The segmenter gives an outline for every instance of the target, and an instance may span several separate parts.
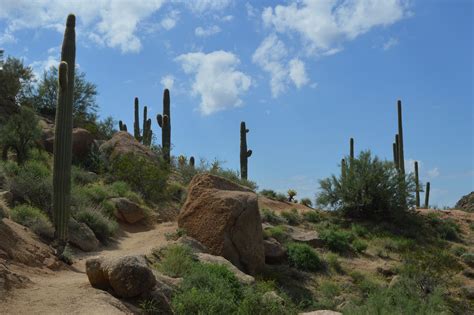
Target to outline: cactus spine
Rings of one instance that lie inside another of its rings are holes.
[[[399,99],[397,104],[398,114],[398,161],[399,167],[401,174],[405,175],[404,154],[404,145],[403,136],[402,115],[402,105],[400,100]]]
[[[352,138],[350,138],[350,159],[353,160],[354,158],[354,139]]]
[[[165,88],[163,95],[163,115],[157,115],[157,120],[159,125],[162,129],[162,143],[163,157],[166,162],[170,163],[171,161],[170,155],[171,145],[171,127],[170,104],[170,97],[169,90]]]
[[[249,131],[250,130],[246,128],[245,122],[242,121],[240,127],[240,160],[241,178],[243,179],[247,179],[248,177],[248,159],[252,154],[252,150],[248,150],[247,147],[247,140],[246,135]]]
[[[420,206],[420,194],[419,179],[418,166],[418,162],[416,161],[414,162],[415,176],[416,194],[416,207],[419,208]]]
[[[430,182],[427,182],[426,186],[425,197],[425,209],[428,209],[429,207],[429,202],[430,186]]]
[[[58,242],[58,253],[62,254],[67,243],[68,237],[68,226],[70,211],[71,173],[72,149],[72,129],[73,123],[72,114],[75,68],[75,16],[70,14],[67,19],[61,54],[61,61],[58,74],[59,82],[58,101],[56,113],[54,148],[53,175],[53,216],[55,227],[55,237]]]

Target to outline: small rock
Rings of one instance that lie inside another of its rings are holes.
[[[251,285],[255,283],[255,278],[241,271],[236,267],[229,261],[223,257],[219,256],[216,256],[204,253],[197,253],[196,256],[199,261],[203,263],[219,264],[222,265],[226,266],[236,277],[241,283],[247,285]]]
[[[286,251],[282,245],[275,239],[274,238],[270,238],[263,241],[264,245],[265,255],[265,262],[268,264],[279,264],[285,261],[287,257],[287,255]]]
[[[207,247],[197,240],[191,237],[187,236],[181,236],[176,242],[176,243],[187,246],[194,252],[192,253],[208,253],[208,251]]]
[[[90,284],[95,288],[106,290],[110,285],[105,271],[103,268],[104,258],[100,257],[94,257],[86,261],[86,271]]]
[[[325,244],[325,243],[319,236],[318,232],[317,232],[313,230],[305,230],[301,228],[293,227],[288,227],[289,235],[293,241],[307,244],[312,247],[317,248],[322,248]]]
[[[137,222],[145,218],[145,210],[139,205],[133,202],[126,198],[121,197],[119,198],[113,198],[109,201],[114,205],[116,210],[114,213],[117,218],[122,221],[132,224]]]
[[[94,232],[85,224],[72,219],[69,222],[69,228],[68,232],[70,244],[77,247],[82,250],[88,252],[96,250],[99,246],[99,242],[95,236]]]

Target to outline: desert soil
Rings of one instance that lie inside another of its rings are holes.
[[[124,303],[107,292],[95,289],[90,286],[85,270],[85,263],[87,258],[95,256],[110,256],[108,257],[131,255],[147,254],[155,247],[166,245],[165,233],[174,232],[177,227],[177,223],[163,223],[155,226],[151,229],[136,227],[122,227],[124,232],[110,245],[102,248],[98,251],[89,253],[78,253],[72,266],[63,270],[54,272],[46,270],[42,272],[37,270],[28,272],[28,268],[19,269],[14,271],[21,273],[31,279],[32,283],[28,284],[26,288],[11,290],[7,296],[0,300],[0,314],[132,314],[133,307]]]

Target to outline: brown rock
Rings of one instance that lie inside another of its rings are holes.
[[[263,241],[264,245],[265,255],[265,262],[268,264],[278,264],[282,263],[286,260],[287,256],[286,250],[284,248],[277,240],[273,238],[270,238]]]
[[[85,224],[72,219],[69,222],[68,230],[69,242],[73,245],[84,251],[88,252],[96,250],[99,246],[99,242],[95,236],[94,232]]]
[[[130,153],[143,157],[155,160],[158,158],[157,154],[148,147],[138,142],[132,135],[127,132],[122,131],[114,134],[112,138],[106,142],[101,145],[99,149],[108,159],[110,161],[114,160],[116,157]]]
[[[474,192],[472,192],[464,196],[456,203],[455,208],[458,209],[468,212],[474,212]]]
[[[72,135],[72,146],[73,158],[82,159],[86,158],[90,151],[94,143],[94,139],[92,134],[88,130],[80,128],[74,128]],[[54,147],[54,140],[55,136],[53,135],[46,139],[43,143],[45,148],[47,152],[53,153]]]
[[[307,230],[300,228],[287,226],[287,229],[290,237],[293,241],[307,244],[315,248],[321,248],[325,245],[324,242],[319,236],[318,232],[313,230]]]
[[[194,177],[190,184],[186,201],[178,218],[178,225],[185,230],[188,235],[196,239],[206,246],[211,254],[224,257],[240,269],[250,274],[255,274],[264,267],[265,260],[262,229],[256,194],[251,190],[220,177],[208,174],[199,174]]]
[[[203,263],[217,264],[226,266],[231,272],[235,275],[239,282],[245,285],[251,285],[255,283],[255,278],[241,271],[237,268],[228,260],[221,256],[217,256],[204,253],[197,253],[196,256],[199,261]]]
[[[126,198],[121,197],[119,198],[113,198],[109,201],[114,205],[115,209],[114,215],[121,221],[132,224],[137,222],[145,218],[145,210],[139,205],[133,202]]]

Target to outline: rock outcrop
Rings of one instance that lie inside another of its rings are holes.
[[[121,197],[117,198],[113,198],[109,201],[114,205],[115,209],[114,215],[120,220],[124,222],[132,224],[140,221],[145,218],[145,210],[139,205],[133,202],[126,198]]]
[[[143,157],[156,160],[159,156],[148,147],[138,142],[132,135],[127,132],[122,131],[114,134],[112,138],[106,142],[101,145],[99,149],[102,154],[110,161],[111,161],[120,156],[125,155],[131,153]]]
[[[185,230],[188,235],[196,239],[208,248],[210,254],[224,257],[241,270],[253,275],[263,268],[265,261],[261,220],[257,200],[257,195],[251,190],[220,177],[208,174],[199,174],[194,177],[189,186],[187,199],[178,218],[178,225]]]
[[[464,196],[456,203],[455,208],[456,209],[462,210],[468,212],[474,212],[474,192],[472,192]]]
[[[80,160],[86,158],[90,152],[94,144],[94,138],[92,134],[88,130],[80,128],[74,128],[72,134],[72,147],[73,157]],[[50,136],[43,141],[43,144],[47,152],[53,153],[55,136],[54,135]],[[48,132],[50,132],[48,128],[46,132],[43,128],[44,136]]]
[[[287,258],[287,253],[285,249],[277,240],[273,238],[269,238],[269,239],[264,240],[265,260],[266,264],[280,264],[284,262]]]
[[[84,251],[88,252],[96,250],[99,246],[99,242],[95,236],[94,232],[85,224],[81,222],[76,221],[74,218],[69,221],[69,228],[68,232],[69,238],[69,243],[74,246]]]

